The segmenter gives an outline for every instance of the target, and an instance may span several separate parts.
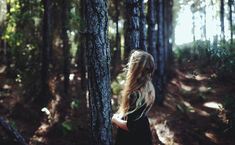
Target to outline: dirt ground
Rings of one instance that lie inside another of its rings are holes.
[[[187,64],[177,65],[175,69],[171,74],[172,78],[169,82],[166,88],[166,94],[163,106],[154,105],[149,114],[149,118],[153,135],[153,139],[154,145],[235,145],[235,139],[233,135],[227,133],[226,126],[227,121],[223,106],[223,100],[226,95],[231,94],[235,94],[235,85],[228,81],[218,81],[216,74],[207,66],[199,70],[197,65]],[[61,76],[55,76],[51,80],[53,96],[51,101],[43,110],[30,102],[25,102],[22,98],[22,88],[16,84],[14,80],[6,79],[4,73],[0,73],[0,86],[1,90],[0,101],[0,115],[3,117],[25,137],[26,141],[31,145],[90,145],[90,137],[88,111],[86,107],[86,98],[81,96],[79,92],[80,82],[79,74],[75,71],[73,77],[70,83],[70,100],[79,100],[79,107],[67,110],[66,120],[62,122],[59,121],[61,109],[60,105],[63,100],[63,96],[60,90],[62,85]],[[16,145],[17,143],[8,135],[7,135],[0,126],[0,145]]]

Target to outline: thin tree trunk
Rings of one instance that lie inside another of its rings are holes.
[[[173,32],[174,34],[173,25],[173,5],[174,1],[172,0],[170,0],[169,9],[169,23],[168,21],[169,25],[169,31],[168,29],[169,35],[168,33],[169,37],[168,35],[169,39],[169,49],[168,54],[169,58],[168,60],[169,64],[172,64],[173,62],[173,53],[172,49],[174,41],[174,36]]]
[[[42,82],[41,86],[42,88],[40,102],[45,103],[50,99],[49,97],[50,95],[49,90],[49,86],[48,82],[49,78],[49,68],[50,60],[49,55],[51,51],[52,47],[52,43],[51,26],[51,1],[47,0],[43,0],[44,11],[43,22],[43,39],[42,56],[42,67],[41,72]]]
[[[0,118],[0,126],[3,127],[3,128],[9,135],[13,137],[14,140],[15,138],[17,142],[21,145],[27,145],[27,142],[26,144],[25,140],[21,134],[15,129],[10,125],[4,121],[4,120],[1,116]]]
[[[156,96],[158,96],[156,100],[159,105],[162,105],[164,100],[164,76],[165,72],[164,55],[165,57],[164,52],[164,0],[158,0],[157,3],[158,8],[157,11],[157,20],[158,24],[157,39],[157,45],[158,63],[158,69],[157,73],[158,73],[157,77],[158,81],[157,82],[158,90],[156,91],[158,95]]]
[[[68,1],[64,0],[62,0],[62,12],[61,16],[62,22],[62,35],[63,47],[64,63],[63,69],[64,77],[64,91],[66,97],[68,95],[69,83],[69,42],[67,33],[68,27]]]
[[[194,43],[196,39],[195,36],[195,4],[193,4],[191,5],[192,19],[192,29],[193,37],[193,41]]]
[[[129,54],[132,49],[139,49],[140,47],[140,30],[139,32],[140,25],[140,21],[139,16],[140,12],[138,4],[140,2],[137,0],[127,0],[129,1],[125,1],[126,13],[125,28],[125,52],[124,54],[125,58],[128,58]]]
[[[233,40],[233,21],[232,16],[233,18],[232,11],[233,0],[229,0],[228,4],[229,6],[229,17],[230,31],[230,45],[232,48]]]
[[[119,70],[120,70],[121,56],[120,40],[119,26],[118,25],[120,12],[118,11],[120,11],[119,8],[119,0],[115,0],[115,9],[116,15],[115,15],[116,31],[116,49],[114,49],[112,63],[113,68],[112,71],[112,78],[115,78],[116,77]]]
[[[224,23],[224,0],[219,1],[221,2],[220,5],[220,14],[221,28],[221,38],[224,44],[225,42],[225,36]]]
[[[147,46],[146,41],[147,37],[146,26],[146,18],[144,12],[144,0],[140,0],[140,49],[144,51],[147,51]]]
[[[89,85],[88,89],[89,93],[89,99],[91,115],[92,140],[92,144],[97,145],[112,145],[111,118],[111,99],[110,76],[109,68],[110,56],[110,52],[108,44],[107,35],[108,22],[107,9],[107,1],[105,0],[93,1],[95,0],[90,0],[85,2],[86,10],[86,23],[87,23],[86,27],[88,31],[86,38],[87,45],[86,46],[87,50],[88,72],[88,79]]]

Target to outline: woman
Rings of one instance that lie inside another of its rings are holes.
[[[116,145],[152,145],[152,139],[149,122],[147,116],[147,114],[151,107],[154,102],[155,96],[155,91],[153,85],[151,81],[151,77],[154,71],[154,61],[152,56],[148,53],[143,51],[136,50],[131,53],[127,67],[127,72],[125,86],[123,91],[123,95],[119,109],[117,113],[112,118],[112,122],[118,129],[116,139]]]

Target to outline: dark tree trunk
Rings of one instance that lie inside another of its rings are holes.
[[[232,10],[233,2],[235,0],[229,0],[228,4],[229,6],[229,17],[230,31],[230,45],[232,48],[233,40],[233,21],[232,16],[233,18],[232,12],[233,14]]]
[[[126,13],[125,28],[125,54],[124,52],[125,59],[128,58],[129,54],[132,49],[139,49],[140,47],[140,30],[139,32],[140,25],[140,21],[139,16],[140,12],[138,4],[139,3],[138,0],[127,0],[126,2],[125,0]]]
[[[49,78],[49,70],[50,58],[49,58],[51,50],[52,50],[52,43],[51,26],[51,1],[47,0],[43,0],[44,11],[43,22],[43,39],[42,56],[42,65],[41,72],[42,82],[41,86],[42,88],[40,102],[44,104],[45,103],[50,99],[49,86],[48,82]]]
[[[121,57],[120,39],[119,27],[118,25],[120,12],[118,11],[120,11],[119,6],[119,0],[115,0],[115,10],[116,14],[115,18],[116,28],[116,50],[115,48],[113,52],[112,67],[113,65],[112,74],[112,78],[115,78],[117,75],[120,69]]]
[[[26,144],[25,140],[19,132],[10,125],[4,121],[4,120],[1,116],[0,119],[0,125],[7,133],[8,134],[11,136],[12,136],[13,139],[17,139],[15,140],[21,145],[27,145],[27,142]]]
[[[87,85],[88,83],[86,77],[87,70],[86,67],[87,69],[86,56],[86,39],[87,31],[86,24],[87,26],[86,21],[86,13],[87,13],[86,9],[86,5],[85,1],[87,0],[82,0],[80,1],[81,7],[81,21],[82,19],[83,23],[81,23],[81,30],[83,30],[80,34],[81,45],[79,55],[78,61],[81,75],[81,85],[82,97],[86,98],[85,97],[86,92],[85,94],[86,90],[87,92]]]
[[[164,5],[164,35],[165,33],[164,42],[165,42],[164,45],[164,63],[165,67],[164,84],[166,84],[167,83],[169,79],[168,77],[170,66],[171,66],[170,61],[171,54],[172,48],[172,12],[173,4],[173,0],[166,0],[168,1],[163,1],[165,2]]]
[[[140,0],[140,49],[144,51],[147,51],[147,47],[146,40],[147,38],[146,34],[147,36],[146,27],[146,18],[144,12],[144,0]]]
[[[68,27],[68,1],[64,0],[62,0],[61,6],[62,10],[61,18],[62,22],[62,35],[63,47],[64,63],[63,69],[64,77],[64,91],[66,97],[68,95],[69,83],[69,42],[67,33]]]
[[[157,64],[157,47],[156,49],[157,45],[156,32],[155,28],[156,22],[156,13],[155,0],[148,0],[148,15],[147,19],[148,27],[148,52],[154,57],[155,65],[156,66],[155,71],[153,77],[153,84],[155,88],[156,91],[157,89],[157,70],[156,72]]]
[[[86,39],[86,44],[88,68],[88,80],[89,84],[88,88],[89,94],[89,99],[91,115],[92,140],[92,144],[97,145],[112,145],[111,118],[111,99],[110,76],[109,68],[110,56],[110,52],[108,44],[107,35],[108,22],[107,9],[107,0],[101,0],[97,1],[93,0],[88,0],[90,1],[85,1],[86,11],[86,26],[87,30]]]
[[[158,89],[156,90],[157,94],[157,98],[156,100],[158,104],[162,105],[164,100],[164,87],[165,63],[164,59],[165,61],[164,55],[165,57],[164,50],[164,0],[158,0],[157,3],[158,8],[157,11],[157,21],[158,25],[157,38],[157,51],[158,57],[157,64],[158,68],[157,75],[158,73],[157,77],[158,81],[157,82]]]
[[[224,0],[219,1],[221,2],[220,5],[220,14],[221,28],[221,38],[224,44],[225,42],[225,36],[224,23]]]
[[[174,32],[173,27],[173,9],[174,1],[172,0],[170,0],[169,9],[169,23],[168,21],[169,25],[168,31],[169,43],[169,49],[168,53],[169,59],[168,57],[169,63],[169,64],[173,64],[173,53],[172,49],[174,41],[174,40],[173,36],[174,38],[173,32],[174,34],[173,30]]]

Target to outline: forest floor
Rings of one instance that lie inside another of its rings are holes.
[[[223,106],[225,97],[231,94],[235,94],[235,85],[229,81],[218,81],[217,76],[209,66],[199,68],[194,62],[186,62],[176,66],[171,75],[172,77],[167,86],[165,100],[163,106],[153,106],[149,114],[154,145],[158,145],[162,144],[169,145],[235,145],[235,137],[229,134],[228,135],[226,126],[227,120]],[[25,102],[22,98],[22,88],[16,84],[14,80],[7,79],[0,69],[0,116],[3,117],[25,137],[27,142],[31,145],[90,145],[89,119],[87,116],[88,112],[86,108],[86,99],[79,94],[80,82],[79,74],[76,71],[72,77],[70,92],[70,99],[74,101],[72,109],[64,110],[60,105],[63,100],[62,86],[61,76],[58,75],[51,79],[53,97],[43,111],[31,102]],[[5,133],[0,126],[0,145],[18,145],[14,140]],[[60,112],[67,111],[66,120],[61,122],[58,121],[61,115]],[[75,102],[78,98],[79,102]]]

